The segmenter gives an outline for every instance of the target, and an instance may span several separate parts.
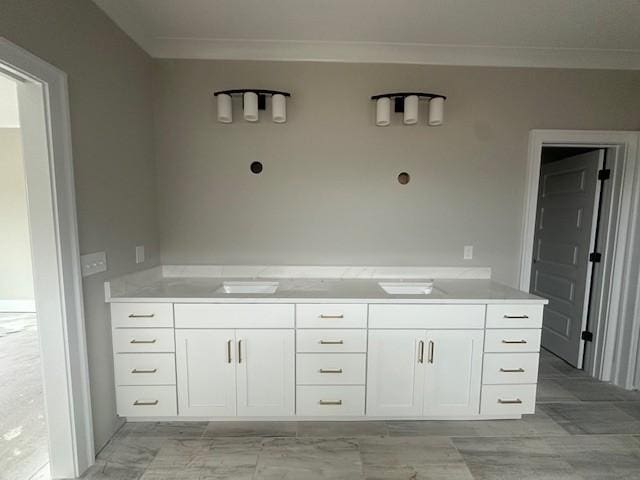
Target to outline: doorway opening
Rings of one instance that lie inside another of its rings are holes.
[[[521,253],[520,289],[548,298],[543,321],[542,346],[575,367],[583,369],[592,376],[628,389],[638,388],[636,378],[640,357],[637,339],[640,334],[640,320],[635,313],[640,306],[640,295],[637,289],[637,263],[633,261],[640,253],[640,162],[638,156],[639,132],[534,130],[530,135]]]
[[[0,75],[0,222],[2,226],[0,238],[0,406],[0,468],[1,476],[14,479],[48,478],[48,456],[47,433],[44,410],[43,384],[34,295],[24,167],[21,145],[22,141],[18,110],[18,99],[15,81]]]
[[[24,200],[23,211],[28,216],[28,230],[11,248],[23,271],[30,252],[33,299],[24,291],[16,292],[20,276],[16,269],[11,275],[12,298],[0,304],[0,310],[35,311],[37,316],[15,318],[4,325],[6,330],[22,331],[28,338],[6,335],[1,339],[5,348],[8,341],[24,340],[18,348],[23,356],[19,361],[9,359],[11,374],[7,383],[2,385],[2,395],[10,395],[15,388],[30,390],[30,397],[9,398],[0,417],[20,423],[2,432],[0,446],[9,448],[10,463],[4,451],[0,466],[0,477],[19,480],[23,478],[76,478],[95,462],[86,349],[70,134],[69,109],[66,74],[0,36],[0,76],[16,92],[19,133],[14,132],[14,143],[18,143],[24,170],[12,182],[14,189],[22,184]],[[32,471],[26,449],[10,442],[27,434],[27,422],[38,418],[38,413],[27,413],[23,422],[18,421],[20,411],[36,401],[37,391],[41,392],[42,417],[38,438],[29,442],[29,448],[37,448],[42,465],[39,471]],[[16,377],[18,367],[24,368],[23,377],[39,375],[40,380]],[[37,330],[37,339],[27,336]],[[6,348],[1,351],[6,354],[13,349]]]

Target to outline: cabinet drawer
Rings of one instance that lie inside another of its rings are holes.
[[[485,331],[485,352],[503,352],[507,353],[528,352],[539,352],[540,348],[540,343],[541,329],[494,329]]]
[[[365,386],[297,386],[297,416],[364,416],[365,394]]]
[[[327,328],[331,329],[354,328],[367,328],[367,304],[300,304],[296,306],[296,322],[298,328]]]
[[[113,328],[135,328],[158,327],[173,327],[173,305],[169,303],[111,303],[111,319]]]
[[[535,413],[536,384],[530,385],[483,385],[480,415],[512,415],[531,414]]]
[[[483,374],[483,384],[518,384],[537,383],[539,357],[538,353],[488,353],[484,355]]]
[[[374,329],[468,329],[480,329],[484,328],[485,305],[400,305],[386,304],[384,305],[371,305],[369,309],[369,328]]]
[[[126,417],[142,417],[173,416],[177,415],[176,386],[120,386],[116,388],[117,412],[119,416]]]
[[[542,327],[542,319],[543,305],[519,304],[509,304],[505,305],[487,305],[486,324],[486,328],[531,328],[538,329]]]
[[[175,328],[294,328],[294,306],[289,304],[175,304]]]
[[[169,328],[155,329],[148,328],[140,329],[113,329],[113,335],[114,353],[146,353],[175,352],[174,335],[174,330]]]
[[[366,361],[366,354],[298,354],[296,373],[298,385],[364,385],[365,381]]]
[[[322,329],[306,329],[297,331],[297,352],[314,353],[351,353],[366,352],[367,338],[367,331],[364,329],[359,330],[339,329],[334,330]]]
[[[144,353],[140,354],[132,353],[115,354],[115,376],[117,385],[175,385],[176,381],[175,370],[175,363],[174,354],[170,353]]]

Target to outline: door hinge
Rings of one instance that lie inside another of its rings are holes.
[[[595,252],[594,252],[589,255],[589,261],[594,263],[598,263],[601,262],[602,257],[601,253]]]
[[[591,342],[593,341],[593,333],[589,331],[583,331],[581,335],[581,339],[586,341]]]
[[[601,180],[605,180],[609,179],[611,174],[611,170],[609,169],[600,169],[598,173],[598,179]]]

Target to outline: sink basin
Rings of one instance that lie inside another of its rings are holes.
[[[230,294],[238,293],[239,294],[271,294],[275,293],[279,286],[279,282],[259,281],[231,281],[229,282],[223,282],[223,286],[220,290],[225,293]]]
[[[427,295],[431,293],[433,288],[433,282],[378,282],[378,285],[387,293],[393,295]]]

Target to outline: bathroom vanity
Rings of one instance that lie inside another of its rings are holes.
[[[476,419],[515,418],[534,412],[543,305],[546,300],[500,285],[488,279],[436,279],[430,289],[422,281],[384,281],[386,288],[376,279],[283,279],[167,278],[110,293],[115,378],[118,415],[131,419],[354,419]]]

